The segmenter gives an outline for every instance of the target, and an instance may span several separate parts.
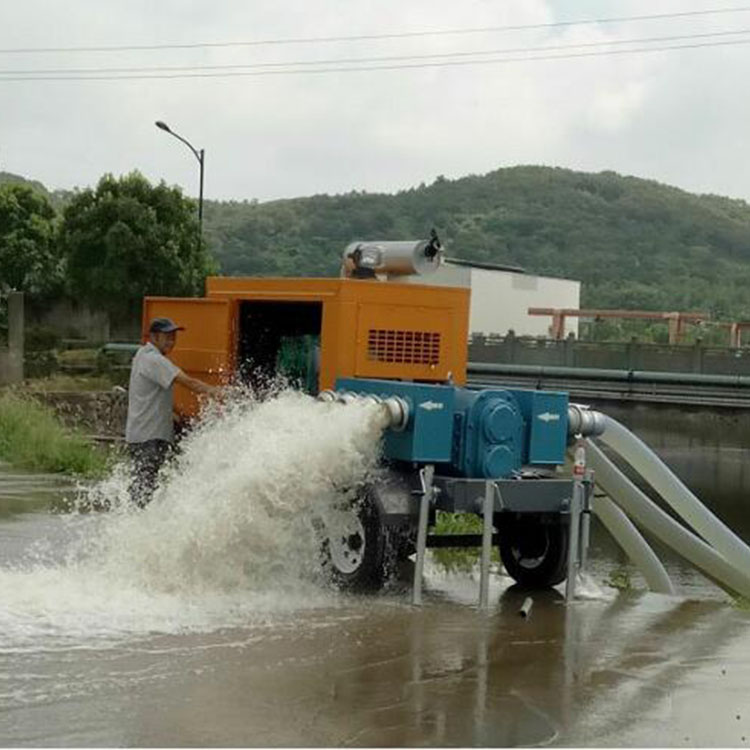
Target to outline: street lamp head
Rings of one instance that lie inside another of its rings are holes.
[[[156,121],[155,124],[158,128],[163,130],[169,133],[171,133],[171,131],[169,127],[165,122],[161,121]]]

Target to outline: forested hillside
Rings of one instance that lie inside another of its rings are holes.
[[[510,168],[455,180],[438,179],[433,183],[391,195],[359,193],[332,196],[324,195],[268,202],[206,202],[204,232],[224,274],[336,275],[341,253],[347,243],[356,239],[401,239],[426,237],[432,226],[437,229],[450,255],[476,260],[519,265],[531,272],[577,278],[583,282],[583,305],[656,309],[706,310],[716,318],[750,318],[750,207],[746,202],[714,196],[697,196],[666,185],[610,172],[589,174],[564,169],[532,166]],[[66,193],[52,194],[55,207],[66,201]]]
[[[750,207],[746,202],[713,196],[698,196],[658,183],[608,172],[591,174],[546,167],[515,167],[455,180],[438,179],[432,184],[390,195],[355,193],[259,203],[210,203],[206,211],[207,231],[211,247],[226,274],[334,274],[344,245],[355,239],[424,238],[434,225],[452,255],[474,260],[520,265],[530,272],[568,277],[583,280],[583,305],[590,306],[659,309],[708,310],[716,317],[734,316],[750,318]]]
[[[73,192],[62,190],[49,191],[41,182],[3,171],[0,171],[0,185],[25,185],[44,195],[57,212],[60,212],[64,206],[73,196]]]

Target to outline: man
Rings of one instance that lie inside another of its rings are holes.
[[[177,331],[185,330],[167,318],[156,318],[151,321],[149,332],[149,341],[139,348],[132,361],[129,389],[126,438],[132,462],[131,500],[142,509],[149,503],[155,489],[159,470],[167,457],[174,438],[173,413],[173,386],[176,381],[198,394],[216,395],[220,389],[190,377],[166,357],[175,346]]]

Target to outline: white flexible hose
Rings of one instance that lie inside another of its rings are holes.
[[[634,564],[639,568],[647,583],[650,590],[665,594],[675,594],[674,589],[668,574],[660,560],[628,517],[609,497],[594,497],[592,503],[592,509],[609,532],[620,545]]]
[[[614,419],[605,416],[606,428],[600,439],[624,458],[659,494],[678,514],[691,527],[727,560],[744,573],[750,574],[750,548],[700,502],[696,496],[682,483],[651,449],[636,436]]]
[[[701,539],[680,524],[663,511],[622,473],[591,440],[587,438],[586,445],[588,463],[595,473],[596,481],[615,502],[642,528],[650,532],[688,560],[710,578],[726,589],[750,599],[750,577],[743,568],[737,568]]]

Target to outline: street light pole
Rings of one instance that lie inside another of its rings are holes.
[[[205,153],[204,149],[200,149],[199,154],[200,175],[199,178],[199,201],[198,208],[199,230],[199,236],[202,236],[203,206],[204,171],[204,165]]]
[[[156,121],[155,124],[158,128],[170,134],[188,146],[198,161],[200,166],[199,189],[198,214],[199,228],[199,245],[202,237],[203,203],[204,170],[205,158],[205,149],[196,150],[192,144],[182,136],[170,129],[166,123],[162,121]]]

